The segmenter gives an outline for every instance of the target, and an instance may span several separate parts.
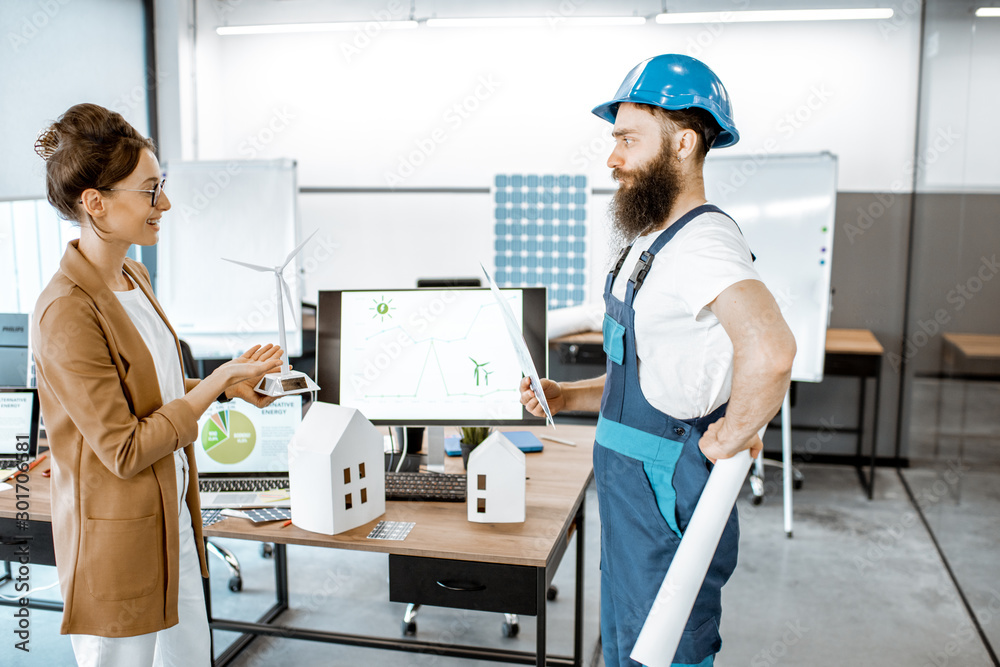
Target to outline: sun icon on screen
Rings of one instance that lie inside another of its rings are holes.
[[[383,297],[379,300],[372,299],[375,304],[376,305],[369,309],[374,311],[373,319],[377,317],[381,318],[380,321],[384,322],[386,318],[392,319],[390,306],[392,299],[387,300]]]

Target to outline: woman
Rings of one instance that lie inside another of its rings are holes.
[[[39,137],[34,148],[46,160],[47,198],[63,217],[80,223],[80,238],[68,245],[57,272],[39,298],[33,315],[32,332],[38,387],[52,455],[52,523],[60,583],[65,605],[61,633],[70,635],[79,665],[209,665],[210,643],[201,577],[208,577],[203,544],[193,442],[197,436],[197,420],[217,397],[238,397],[261,407],[271,402],[252,391],[255,378],[280,367],[280,347],[258,345],[201,380],[183,380],[179,343],[151,291],[148,271],[126,255],[131,245],[155,245],[163,213],[170,209],[153,145],[118,115],[92,103],[73,106]]]

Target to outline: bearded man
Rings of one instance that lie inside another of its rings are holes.
[[[601,520],[601,632],[606,666],[637,665],[629,656],[707,480],[713,462],[749,448],[755,457],[763,446],[756,433],[778,412],[790,381],[795,341],[774,299],[753,267],[753,257],[735,221],[706,201],[702,170],[708,149],[729,146],[738,142],[729,96],[718,77],[703,63],[687,56],[671,54],[651,58],[632,69],[611,101],[594,108],[594,114],[614,124],[615,147],[607,162],[619,187],[611,207],[614,237],[624,247],[607,277],[605,289],[604,348],[608,358],[606,375],[592,380],[559,383],[544,379],[541,385],[552,410],[600,411],[593,457]],[[720,647],[721,588],[736,567],[739,531],[734,508],[673,660],[674,665],[711,666]],[[521,386],[521,400],[534,415],[543,414],[526,380]]]

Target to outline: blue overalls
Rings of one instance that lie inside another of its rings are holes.
[[[594,467],[601,522],[601,632],[606,666],[637,665],[629,656],[710,474],[711,464],[699,450],[698,441],[710,424],[725,415],[726,404],[704,417],[684,420],[676,419],[651,406],[640,389],[634,325],[634,300],[657,252],[685,225],[704,212],[721,212],[716,206],[700,205],[664,230],[640,259],[627,283],[624,302],[611,295],[613,283],[628,253],[627,247],[607,277],[605,291],[604,348],[609,358],[594,451]],[[673,665],[711,666],[721,644],[718,626],[721,615],[721,588],[736,567],[739,532],[737,512],[733,509],[674,658]]]

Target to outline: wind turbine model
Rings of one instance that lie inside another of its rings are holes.
[[[280,373],[273,373],[265,375],[255,388],[255,392],[270,396],[279,396],[299,394],[319,390],[319,386],[303,372],[290,370],[288,364],[283,301],[283,292],[292,308],[292,299],[290,289],[282,274],[286,267],[319,230],[317,230],[290,253],[282,265],[273,267],[261,266],[230,259],[222,258],[226,261],[258,271],[265,272],[273,271],[276,280],[277,304],[280,344],[282,351],[282,364]]]

